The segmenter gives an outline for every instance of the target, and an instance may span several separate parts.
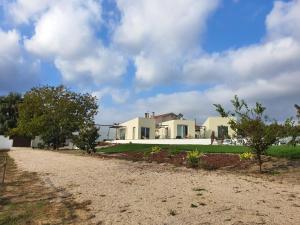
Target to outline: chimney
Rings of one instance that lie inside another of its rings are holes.
[[[149,113],[145,113],[145,118],[149,118]]]
[[[152,112],[152,118],[154,118],[155,114],[155,112]]]

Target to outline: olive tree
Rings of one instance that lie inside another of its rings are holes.
[[[262,155],[266,153],[267,149],[275,142],[278,136],[280,131],[279,126],[275,121],[271,122],[268,121],[268,118],[265,113],[266,108],[261,104],[257,102],[254,107],[250,108],[244,100],[239,100],[238,96],[234,96],[234,98],[231,102],[233,107],[233,111],[227,111],[219,104],[214,104],[218,113],[223,117],[227,117],[231,118],[229,123],[231,128],[235,131],[237,135],[242,137],[246,139],[246,144],[251,150],[255,155],[258,162],[260,172],[262,172]]]
[[[59,148],[64,144],[66,139],[72,138],[74,132],[79,132],[82,127],[88,126],[94,123],[94,116],[96,115],[98,108],[96,98],[88,94],[84,94],[73,92],[62,86],[55,87],[49,86],[33,88],[29,91],[25,93],[23,102],[19,104],[19,117],[17,127],[10,132],[13,133],[19,134],[31,137],[40,136],[46,145],[55,149]]]

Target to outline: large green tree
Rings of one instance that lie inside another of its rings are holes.
[[[32,137],[36,136],[40,136],[47,146],[52,146],[54,150],[63,145],[67,138],[72,138],[74,132],[79,132],[84,127],[94,124],[94,117],[97,113],[98,107],[96,98],[88,94],[80,94],[69,90],[63,86],[54,87],[48,86],[30,89],[27,93],[25,93],[23,102],[19,106],[19,118],[17,128],[11,132]]]
[[[255,106],[252,108],[249,107],[244,100],[240,100],[236,95],[231,102],[234,110],[227,111],[219,104],[214,104],[218,113],[223,117],[227,117],[231,118],[229,123],[231,128],[240,136],[246,139],[246,144],[256,156],[259,166],[260,173],[262,171],[262,155],[266,153],[267,149],[272,145],[281,134],[282,130],[281,126],[275,121],[269,121],[265,113],[266,108],[257,102]]]
[[[15,93],[9,93],[8,95],[4,96],[0,96],[0,135],[7,135],[9,130],[16,127],[17,126],[18,112],[18,104],[22,101],[22,97],[21,94]]]

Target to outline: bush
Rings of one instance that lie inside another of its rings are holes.
[[[98,130],[99,132],[99,129],[93,125],[81,129],[78,135],[73,137],[75,138],[73,139],[74,143],[78,148],[82,150],[87,151],[89,154],[93,152],[94,153],[96,152],[95,148],[97,144],[96,143],[97,138],[98,140],[99,135]]]
[[[253,153],[249,152],[244,152],[246,153],[239,154],[240,160],[250,160],[254,158],[254,157]]]
[[[153,146],[151,150],[151,154],[159,153],[161,151],[161,147],[157,146]]]
[[[194,151],[188,151],[187,154],[187,164],[192,167],[198,167],[199,165],[200,158],[203,154],[197,150],[192,150]]]

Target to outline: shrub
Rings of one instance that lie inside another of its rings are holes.
[[[189,166],[194,167],[198,167],[199,165],[200,158],[202,155],[202,153],[196,150],[191,151],[187,152],[187,162]]]
[[[239,154],[240,160],[250,160],[254,158],[254,157],[253,153],[249,152],[244,152],[246,153]]]
[[[153,146],[151,150],[151,154],[159,153],[161,151],[161,147],[157,146]]]
[[[88,126],[81,129],[78,135],[74,136],[73,140],[75,145],[76,145],[79,149],[87,151],[89,154],[93,152],[94,153],[96,152],[96,148],[95,150],[97,144],[96,141],[98,139],[99,135],[98,131],[100,130],[95,126],[93,125],[90,126]]]

